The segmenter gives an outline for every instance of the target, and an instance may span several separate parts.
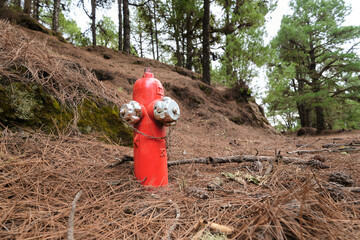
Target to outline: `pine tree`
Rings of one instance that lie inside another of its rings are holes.
[[[311,118],[311,112],[313,112],[315,118],[312,122],[319,132],[326,128],[326,121],[329,127],[333,125],[329,120],[328,113],[334,105],[342,105],[347,104],[345,99],[357,98],[360,86],[359,76],[360,68],[360,62],[359,57],[356,53],[357,46],[359,45],[360,31],[360,26],[343,26],[344,19],[351,11],[350,7],[346,5],[343,0],[293,0],[290,4],[293,11],[293,15],[287,15],[283,17],[280,30],[277,36],[273,41],[273,45],[278,54],[279,61],[276,67],[269,68],[272,73],[293,65],[293,74],[289,80],[288,85],[294,96],[288,99],[295,103],[299,114],[302,126],[308,126]]]
[[[237,86],[240,91],[248,91],[246,84],[257,75],[256,67],[265,64],[266,60],[267,49],[264,47],[263,38],[265,33],[264,29],[265,17],[274,7],[273,1],[259,1],[245,0],[243,1],[225,0],[218,1],[224,12],[223,16],[219,22],[212,26],[211,32],[219,34],[223,40],[223,53],[221,57],[221,66],[218,70],[220,74],[225,77],[226,84],[232,86]]]

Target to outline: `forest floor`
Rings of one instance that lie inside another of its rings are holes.
[[[179,160],[191,158],[249,154],[261,156],[274,156],[277,151],[284,158],[291,156],[303,159],[304,163],[289,163],[278,157],[278,161],[260,161],[261,163],[190,164],[169,167],[169,186],[157,189],[144,188],[135,178],[133,172],[133,162],[128,162],[114,167],[110,166],[123,156],[132,154],[132,149],[112,144],[107,144],[88,137],[51,136],[33,132],[13,132],[6,130],[1,133],[0,146],[2,163],[0,167],[0,207],[1,239],[58,239],[67,237],[69,229],[73,228],[76,239],[269,239],[359,239],[360,194],[359,190],[360,152],[346,152],[350,149],[359,149],[359,131],[325,136],[299,137],[262,134],[256,129],[247,132],[233,131],[228,135],[221,129],[201,133],[194,130],[193,135],[184,134],[181,128],[175,128],[172,134],[170,160]],[[340,152],[324,152],[305,154],[286,154],[291,151],[324,149],[324,144],[334,144],[328,150],[340,149]],[[209,222],[225,225],[225,229],[213,229]],[[79,198],[73,211],[73,202],[77,193]],[[69,227],[70,214],[75,216]],[[308,161],[314,158],[325,161]],[[193,141],[199,142],[191,147]],[[217,231],[224,232],[221,236]]]
[[[153,60],[124,55],[120,52],[99,47],[79,48],[60,42],[54,37],[24,29],[1,22],[1,51],[6,63],[18,61],[31,67],[46,67],[46,71],[62,78],[63,66],[83,66],[97,76],[87,75],[109,91],[117,90],[116,98],[118,106],[130,100],[133,83],[142,76],[144,67],[151,66],[155,76],[164,84],[165,96],[170,96],[179,103],[181,111],[179,122],[172,129],[168,145],[169,161],[211,157],[242,156],[243,162],[218,164],[211,161],[207,164],[189,164],[169,167],[169,187],[154,189],[145,188],[134,176],[132,161],[113,166],[126,155],[132,155],[132,148],[97,140],[97,135],[82,135],[75,132],[51,134],[44,134],[38,130],[26,129],[11,130],[3,125],[0,134],[0,239],[63,239],[74,234],[74,239],[360,239],[360,151],[360,131],[343,132],[330,135],[310,136],[280,135],[269,125],[256,104],[245,99],[238,100],[229,89],[216,86],[206,86],[201,83],[198,76],[190,71],[176,68]],[[288,152],[319,149],[323,151],[298,154]],[[245,161],[249,155],[258,157],[259,161]],[[50,67],[55,65],[60,71]],[[30,62],[36,57],[36,62]]]

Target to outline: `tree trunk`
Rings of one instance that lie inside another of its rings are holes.
[[[0,8],[2,8],[5,4],[6,0],[0,0]]]
[[[58,31],[59,25],[59,20],[60,4],[60,0],[54,0],[53,16],[52,23],[52,30],[56,32]]]
[[[202,61],[203,73],[203,77],[202,81],[205,83],[210,84],[211,79],[210,76],[210,41],[209,43],[210,35],[210,0],[204,0],[204,6],[203,27],[203,57]]]
[[[39,20],[40,2],[40,0],[34,0],[34,6],[33,17],[37,20]]]
[[[153,57],[153,59],[157,58],[155,56],[155,46],[154,39],[154,35],[153,26],[152,19],[150,16],[150,21],[149,25],[150,29],[149,28],[150,32],[150,35],[151,49]],[[149,10],[150,12],[150,7]]]
[[[179,27],[179,23],[177,22],[173,22],[172,25],[174,32],[174,37],[176,49],[175,50],[175,56],[177,61],[175,65],[181,67],[182,65],[180,49],[180,40]],[[170,13],[174,16],[176,16],[176,13],[174,1],[172,1],[172,9],[171,7],[172,13]]]
[[[230,8],[229,6],[230,4],[228,0],[226,0],[225,3],[224,8],[225,6],[225,15],[226,13],[225,20],[225,28],[226,30],[224,31],[225,39],[225,57],[226,61],[225,62],[226,76],[230,78],[233,74],[232,61],[232,59],[230,55],[229,48],[228,46],[230,45],[228,35],[232,34],[231,33],[228,29],[230,28]]]
[[[119,22],[118,33],[118,50],[121,51],[122,51],[123,47],[122,34],[123,29],[122,28],[122,5],[121,1],[123,0],[118,0],[118,18]]]
[[[129,55],[130,53],[130,30],[129,13],[129,5],[128,0],[123,0],[123,9],[124,27],[124,42],[123,51],[127,54]]]
[[[186,40],[186,35],[184,33],[184,29],[182,29],[181,34],[182,32],[181,36],[182,34],[182,39],[181,43],[182,49],[181,53],[182,52],[181,56],[182,62],[182,66],[180,67],[185,68],[186,64],[185,55],[186,49],[185,51],[186,47],[186,44],[185,46]]]
[[[140,29],[139,38],[139,43],[140,47],[139,45],[140,51],[140,57],[143,58],[143,45],[142,47],[143,43],[143,39],[142,32],[141,30],[143,29]],[[140,23],[139,21],[139,25],[140,27]]]
[[[319,106],[316,106],[315,108],[316,116],[317,132],[320,133],[321,131],[325,129],[325,123],[324,112],[323,107]]]
[[[186,31],[187,29],[186,38],[186,69],[192,70],[192,65],[193,65],[192,61],[193,53],[193,47],[192,43],[193,39],[192,30],[192,26],[191,21],[192,17],[192,13],[189,13],[187,18],[186,25]]]
[[[182,61],[180,49],[180,41],[178,32],[176,33],[175,31],[175,38],[176,46],[176,50],[175,54],[177,61],[176,66],[177,66],[181,67],[182,65]]]
[[[156,9],[156,4],[154,0],[153,13],[154,22],[155,38],[156,54],[156,60],[159,60],[159,48],[158,33],[157,26]]]
[[[311,115],[311,109],[307,107],[306,106],[305,104],[301,103],[297,103],[297,107],[300,119],[300,121],[301,127],[311,127],[311,118],[310,113]]]
[[[24,13],[29,14],[31,13],[31,2],[33,1],[29,0],[24,0]]]
[[[92,24],[91,22],[92,38],[92,45],[95,46],[96,46],[96,0],[91,0],[91,5],[92,11],[91,16]]]

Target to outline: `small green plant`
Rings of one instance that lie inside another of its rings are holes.
[[[178,183],[180,191],[185,191],[187,187],[187,183],[186,179],[182,178],[178,180]]]

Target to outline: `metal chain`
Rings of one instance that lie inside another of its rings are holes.
[[[146,137],[153,139],[165,139],[166,141],[166,145],[168,160],[170,159],[171,151],[171,134],[173,130],[173,128],[171,127],[169,127],[169,130],[165,137],[156,137],[148,135],[140,131],[136,128],[132,126],[132,125],[125,121],[123,122],[133,130],[138,133]]]
[[[167,156],[167,160],[169,161],[171,157],[171,134],[173,130],[173,127],[169,127],[169,130],[166,137],[167,137],[166,142]]]
[[[169,130],[168,134],[164,137],[156,137],[148,135],[140,131],[136,128],[132,126],[132,125],[125,121],[124,121],[131,129],[140,134],[146,137],[153,139],[165,139],[170,138],[170,135],[172,131],[172,128],[169,128]]]
[[[153,139],[166,139],[167,137],[168,136],[162,137],[156,137],[148,135],[140,131],[136,128],[134,127],[130,124],[125,121],[124,121],[128,126],[136,132],[146,137]]]

